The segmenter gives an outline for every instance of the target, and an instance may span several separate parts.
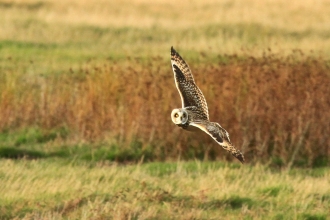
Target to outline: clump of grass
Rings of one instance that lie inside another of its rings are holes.
[[[246,207],[251,208],[253,204],[253,200],[250,198],[237,196],[233,196],[225,200],[225,203],[228,203],[232,209],[237,209],[242,208],[243,205],[248,206]]]
[[[6,158],[17,159],[24,158],[33,159],[42,158],[46,157],[45,153],[44,153],[41,151],[31,150],[19,149],[11,147],[3,147],[1,148],[0,149],[0,158]]]
[[[24,135],[16,140],[16,145],[34,142],[40,143],[53,140],[60,136],[88,141],[100,141],[109,140],[122,148],[127,161],[134,155],[151,155],[156,160],[181,157],[186,158],[196,157],[216,159],[225,153],[210,137],[201,133],[198,139],[189,133],[184,132],[172,124],[169,117],[172,108],[180,106],[180,98],[174,85],[172,73],[167,60],[156,58],[141,62],[139,59],[128,58],[126,63],[111,62],[106,64],[92,63],[63,73],[44,76],[35,75],[27,78],[25,75],[5,70],[1,76],[0,87],[2,95],[0,99],[0,129],[4,131],[28,127],[36,127],[43,130],[30,135]],[[327,147],[330,143],[328,122],[330,105],[328,97],[330,80],[328,63],[320,58],[316,59],[295,53],[287,57],[281,57],[267,53],[263,58],[226,56],[226,62],[220,57],[218,63],[208,63],[205,55],[200,57],[201,61],[196,65],[190,62],[196,81],[206,97],[210,111],[210,120],[219,122],[229,131],[233,143],[244,152],[248,161],[259,160],[265,162],[272,160],[276,166],[323,166],[328,164],[328,152]],[[61,128],[67,129],[59,132],[50,132]],[[225,154],[224,158],[231,159],[230,155]]]
[[[325,213],[318,213],[314,214],[308,213],[304,213],[300,215],[302,219],[307,220],[326,220],[327,218],[327,214]]]
[[[28,129],[24,129],[24,130],[19,132],[16,138],[14,145],[17,146],[29,144],[40,143],[44,143],[55,140],[57,138],[64,138],[68,135],[68,131],[64,128],[54,129],[41,131],[43,130],[36,128],[29,128]]]
[[[271,187],[267,187],[260,190],[260,192],[261,194],[266,196],[275,197],[280,196],[278,195],[282,192],[288,192],[292,190],[289,190],[287,186],[269,186]]]

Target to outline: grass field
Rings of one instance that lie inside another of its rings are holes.
[[[330,207],[330,125],[330,86],[330,4],[325,0],[287,1],[283,0],[193,1],[138,0],[126,1],[79,1],[0,0],[0,211],[0,219],[309,219],[329,219]],[[202,133],[183,132],[170,121],[170,112],[181,105],[170,65],[170,49],[172,45],[181,54],[191,67],[196,82],[205,96],[209,106],[211,120],[219,122],[229,133],[233,144],[244,153],[248,163],[241,165],[216,144],[210,137]]]
[[[221,163],[217,162],[183,162],[151,163],[139,165],[120,165],[105,163],[87,163],[75,160],[52,159],[43,160],[0,160],[1,192],[0,208],[1,212],[1,219],[21,218],[26,219],[173,219],[319,219],[327,219],[330,213],[330,171],[326,168],[306,170],[294,169],[290,171],[277,171],[258,165],[253,166]]]

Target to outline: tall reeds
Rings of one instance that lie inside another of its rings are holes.
[[[154,57],[147,60],[140,60],[136,58],[128,58],[124,62],[106,61],[102,63],[88,63],[78,69],[73,69],[57,74],[39,75],[23,74],[3,69],[0,82],[0,130],[7,130],[36,126],[46,130],[59,127],[64,127],[71,131],[67,139],[101,142],[107,140],[123,148],[137,147],[151,151],[154,159],[185,157],[198,157],[202,155],[215,158],[224,156],[232,160],[211,138],[204,134],[186,132],[175,126],[170,119],[171,110],[181,105],[180,98],[175,86],[169,61]],[[327,163],[330,152],[330,68],[328,62],[320,58],[313,58],[295,53],[287,57],[281,57],[269,54],[261,58],[228,56],[218,56],[218,63],[208,63],[208,57],[202,56],[198,62],[187,60],[193,72],[196,83],[202,90],[208,103],[211,121],[219,122],[229,133],[233,144],[243,151],[249,161],[271,162],[278,165],[314,165]]]

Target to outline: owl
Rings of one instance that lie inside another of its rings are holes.
[[[209,117],[208,108],[206,101],[200,89],[196,85],[192,74],[190,69],[188,65],[176,51],[172,46],[171,48],[171,62],[172,68],[174,75],[175,84],[179,92],[181,98],[182,104],[182,108],[177,108],[172,110],[171,115],[172,122],[178,126],[186,130],[190,131],[194,131],[199,129],[205,132],[210,136],[220,145],[226,150],[228,151],[242,163],[245,161],[243,154],[239,150],[234,147],[230,141],[228,132],[218,123],[209,121]]]

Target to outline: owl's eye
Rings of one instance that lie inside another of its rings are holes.
[[[184,114],[183,112],[183,118],[187,117],[186,116],[185,112]]]
[[[178,113],[175,113],[174,117],[177,118],[179,116]]]

